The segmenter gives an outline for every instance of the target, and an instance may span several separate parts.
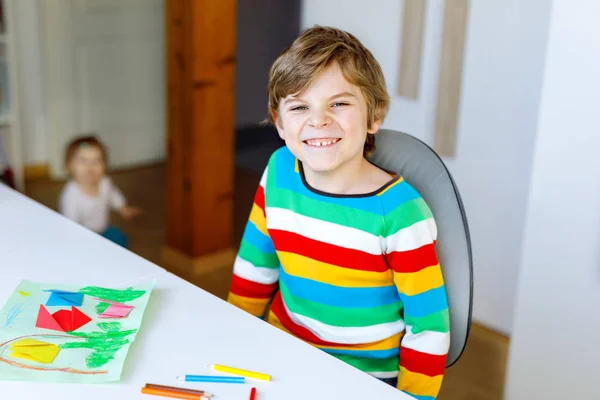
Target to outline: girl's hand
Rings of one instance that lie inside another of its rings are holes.
[[[142,214],[143,210],[137,207],[131,206],[125,206],[120,209],[120,213],[123,218],[127,221],[128,221]]]

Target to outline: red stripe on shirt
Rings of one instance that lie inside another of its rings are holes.
[[[292,232],[272,229],[268,231],[278,252],[288,252],[296,254],[322,262],[345,268],[364,271],[383,272],[390,270],[382,255],[374,255],[359,250],[342,247],[318,241]]]
[[[231,288],[231,292],[237,295],[252,298],[262,299],[266,299],[270,298],[277,287],[277,282],[267,285],[254,282],[245,279],[238,276],[234,274],[232,278]]]
[[[434,243],[428,244],[416,249],[408,251],[397,251],[389,253],[386,256],[389,264],[396,273],[404,273],[417,272],[425,268],[439,264],[435,248],[435,241]]]
[[[444,374],[445,366],[447,358],[447,355],[434,355],[417,351],[409,348],[401,347],[400,352],[400,366],[405,368],[411,372],[423,374],[431,377]]]
[[[267,216],[266,215],[265,210],[265,194],[264,189],[263,187],[259,185],[256,191],[254,199],[254,204],[255,204],[263,211],[263,215]]]

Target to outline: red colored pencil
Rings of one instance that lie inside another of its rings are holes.
[[[249,400],[255,400],[256,392],[256,388],[253,387],[251,390]]]

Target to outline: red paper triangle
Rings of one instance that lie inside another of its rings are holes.
[[[71,314],[72,314],[70,310],[60,310],[52,314],[52,315],[57,323],[61,326],[63,331],[67,332],[72,330],[72,319]]]
[[[72,308],[71,315],[71,328],[70,330],[74,331],[85,325],[92,320],[90,318],[78,309],[77,308],[73,306]]]
[[[43,305],[40,305],[38,315],[35,326],[39,328],[54,330],[60,331],[64,332],[65,331],[59,323],[55,319],[47,310]]]

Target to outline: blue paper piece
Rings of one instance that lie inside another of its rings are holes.
[[[47,290],[51,293],[49,298],[45,305],[48,306],[70,306],[81,307],[83,300],[83,293],[74,292]]]

